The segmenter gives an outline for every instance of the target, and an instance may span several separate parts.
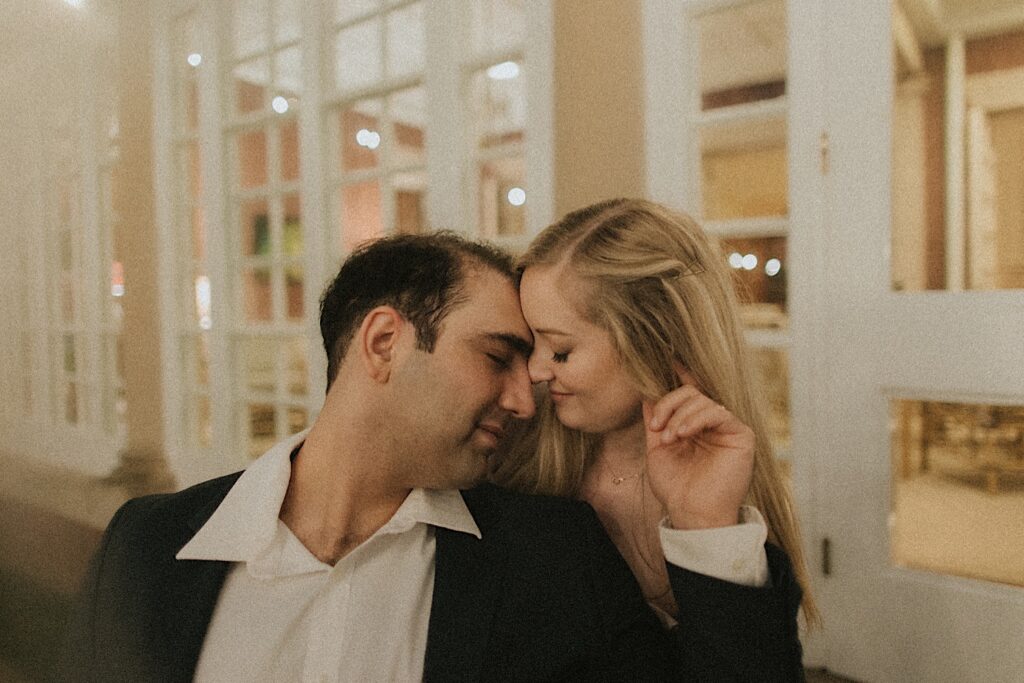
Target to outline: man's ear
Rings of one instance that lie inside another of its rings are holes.
[[[397,348],[407,322],[397,310],[389,306],[380,306],[371,310],[364,318],[357,335],[359,357],[370,378],[382,384],[387,382],[390,378],[396,357]]]

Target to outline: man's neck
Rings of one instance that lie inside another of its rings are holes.
[[[390,479],[388,462],[373,444],[355,434],[345,435],[344,431],[325,420],[318,420],[293,461],[288,489],[279,517],[311,553],[323,562],[332,565],[369,538],[391,518],[408,495],[411,489],[396,485]]]

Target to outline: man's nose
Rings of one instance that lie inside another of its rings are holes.
[[[499,405],[515,417],[521,419],[527,419],[533,416],[535,412],[535,404],[531,384],[531,379],[526,364],[521,364],[516,371],[508,375],[503,393]]]
[[[530,356],[528,362],[528,370],[531,383],[537,383],[552,380],[553,374],[548,365],[539,355],[536,349]]]

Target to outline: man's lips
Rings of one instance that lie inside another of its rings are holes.
[[[495,438],[499,441],[504,438],[505,433],[505,429],[500,425],[481,423],[479,423],[478,428],[495,436]]]

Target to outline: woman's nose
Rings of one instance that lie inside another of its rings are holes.
[[[536,349],[531,355],[528,362],[528,370],[531,382],[536,383],[548,381],[552,378],[553,374],[548,364],[540,357]]]

